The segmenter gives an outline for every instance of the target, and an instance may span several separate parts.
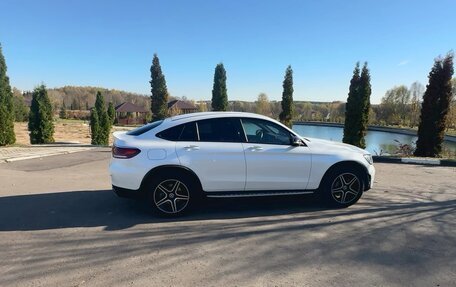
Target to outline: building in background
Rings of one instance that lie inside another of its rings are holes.
[[[116,121],[114,122],[118,125],[141,125],[147,122],[146,118],[149,111],[143,107],[127,102],[125,102],[115,107]]]
[[[178,100],[174,100],[169,102],[168,103],[168,107],[169,115],[176,115],[183,114],[194,113],[199,111],[198,107],[196,106],[192,103],[187,101]]]

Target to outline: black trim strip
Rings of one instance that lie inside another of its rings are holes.
[[[206,196],[209,197],[225,198],[234,197],[247,197],[270,196],[279,196],[296,195],[311,194],[315,193],[316,190],[267,190],[265,191],[232,191],[210,192],[205,192]]]

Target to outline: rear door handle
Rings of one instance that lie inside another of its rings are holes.
[[[190,146],[185,146],[184,149],[189,150],[199,150],[199,146],[195,145],[188,145]]]
[[[259,151],[264,149],[260,146],[251,146],[250,145],[249,150],[254,151]]]

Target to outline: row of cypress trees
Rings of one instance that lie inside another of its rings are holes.
[[[47,93],[46,87],[42,84],[34,89],[32,96],[32,100],[29,115],[28,129],[30,133],[30,140],[31,144],[44,144],[54,142],[53,136],[54,130],[52,106]],[[0,46],[0,146],[15,144],[16,139],[14,129],[14,114],[13,96],[7,73],[7,68],[1,45]]]
[[[54,133],[53,110],[45,85],[43,84],[35,88],[32,94],[32,99],[29,114],[28,128],[30,137],[30,144],[46,144],[54,142]],[[14,144],[16,140],[14,130],[14,117],[13,96],[9,82],[9,79],[6,73],[7,69],[6,63],[0,45],[0,146],[9,145]],[[99,91],[97,94],[95,106],[92,110],[91,115],[91,123],[92,144],[99,145],[108,145],[110,131],[115,118],[115,112],[113,104],[110,102],[108,108],[106,109],[103,97]],[[63,119],[66,112],[64,107],[59,113]]]
[[[162,71],[159,59],[156,53],[154,54],[150,70],[151,74],[151,105],[152,119],[153,121],[163,119],[168,116],[168,109],[167,105],[169,96],[166,83],[165,77]],[[212,92],[212,111],[226,111],[228,105],[228,101],[226,81],[226,71],[222,63],[220,63],[215,67],[214,78],[214,82]]]
[[[168,116],[168,110],[167,106],[168,100],[168,94],[165,77],[162,71],[159,59],[156,53],[154,54],[151,69],[150,68],[151,75],[151,105],[152,119],[153,121],[163,119]],[[212,111],[226,111],[228,107],[228,100],[226,80],[227,80],[226,72],[223,63],[218,63],[215,68],[211,103]],[[280,120],[286,125],[291,127],[294,108],[293,99],[293,71],[290,65],[286,70],[283,84],[282,107],[282,111],[280,115]]]
[[[452,87],[451,80],[454,72],[453,63],[453,54],[449,53],[443,58],[436,59],[433,67],[428,77],[429,81],[423,98],[418,135],[417,147],[415,152],[416,156],[438,156],[441,152],[447,118],[452,97]],[[357,62],[350,83],[349,94],[347,99],[343,141],[360,147],[365,148],[365,136],[367,128],[370,105],[371,86],[370,81],[370,73],[365,62],[361,71]],[[28,128],[30,132],[30,142],[34,144],[53,143],[54,130],[52,106],[45,86],[41,85],[34,89],[30,111]],[[15,142],[13,97],[9,81],[5,59],[0,44],[0,146],[13,144]],[[115,119],[115,112],[112,103],[106,108],[102,95],[98,91],[95,105],[91,113],[91,124],[92,144],[101,145],[108,145],[110,131]],[[165,78],[162,72],[158,56],[154,54],[151,70],[151,108],[154,120],[165,118],[168,111],[167,107],[168,95]],[[226,70],[221,62],[215,69],[212,96],[212,110],[217,111],[226,111],[228,104],[226,81]],[[293,71],[289,65],[286,70],[283,83],[282,106],[282,111],[279,117],[284,124],[291,126],[293,111]]]
[[[34,89],[32,96],[32,100],[29,115],[28,129],[30,132],[30,140],[31,144],[43,144],[55,142],[54,141],[53,137],[54,131],[52,105],[48,96],[46,88],[43,84]],[[8,77],[6,73],[7,69],[6,62],[2,52],[2,48],[0,44],[0,146],[15,144],[16,139],[14,129],[14,115],[13,96]]]
[[[418,134],[419,138],[417,144],[415,155],[420,156],[436,156],[441,153],[447,117],[451,100],[451,80],[453,73],[453,55],[449,54],[443,59],[437,59],[429,76],[429,83],[423,98],[421,113],[421,119]],[[369,120],[371,88],[371,75],[366,61],[361,70],[359,62],[355,66],[350,84],[346,107],[343,142],[363,148],[366,147],[365,137]],[[153,120],[162,119],[167,116],[167,107],[168,95],[165,78],[162,72],[158,57],[155,53],[151,69],[151,78],[152,96],[151,96]],[[212,111],[226,111],[228,104],[226,81],[226,72],[222,63],[215,67],[212,95]],[[281,122],[291,128],[294,109],[293,100],[293,71],[289,65],[285,72],[281,105],[282,111],[279,116]]]
[[[367,129],[370,106],[370,97],[371,93],[370,74],[367,66],[367,62],[364,63],[361,73],[360,72],[360,66],[358,61],[355,67],[352,78],[350,82],[349,92],[346,105],[344,131],[343,142],[363,148],[366,148],[365,136]]]
[[[436,58],[428,77],[429,81],[426,87],[421,106],[420,121],[418,131],[418,138],[414,154],[417,156],[432,157],[440,156],[442,149],[442,144],[444,140],[446,125],[452,99],[452,85],[451,80],[454,72],[453,53],[449,53],[443,58]],[[357,63],[354,70],[350,85],[346,107],[343,142],[365,148],[366,144],[364,139],[367,129],[370,106],[371,85],[370,84],[370,75],[366,62],[364,65],[360,74],[359,63]]]

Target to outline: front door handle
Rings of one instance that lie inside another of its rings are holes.
[[[199,146],[195,145],[188,145],[190,146],[185,146],[184,149],[189,150],[199,150]]]
[[[264,149],[260,146],[250,146],[248,149],[252,151],[259,151]]]

